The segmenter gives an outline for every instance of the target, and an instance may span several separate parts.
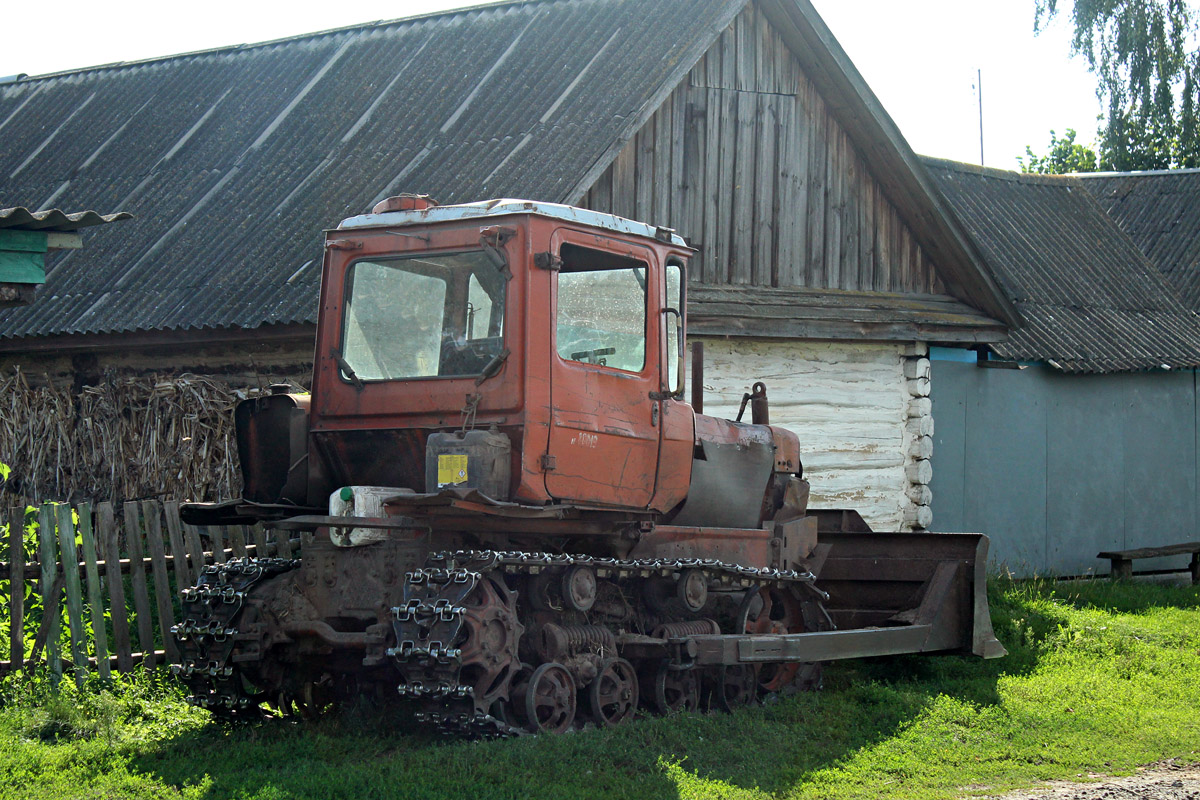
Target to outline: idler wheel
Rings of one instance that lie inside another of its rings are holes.
[[[639,691],[636,670],[630,662],[621,658],[605,660],[601,665],[595,678],[589,686],[588,697],[592,717],[600,726],[616,726],[632,718],[636,711]]]
[[[708,597],[708,588],[707,579],[701,571],[696,569],[688,569],[680,577],[677,584],[677,597],[687,611],[698,612],[704,608]]]
[[[533,673],[524,688],[523,697],[519,697],[528,729],[535,733],[562,733],[572,725],[576,711],[576,686],[572,675],[563,665],[552,662],[540,665]]]
[[[750,634],[782,634],[801,633],[807,630],[803,613],[803,603],[791,588],[763,587],[748,591],[739,611],[738,629]],[[757,670],[759,688],[766,693],[780,692],[801,677],[803,665],[797,662],[765,663]]]
[[[587,565],[576,565],[569,568],[563,573],[561,587],[562,594],[566,607],[579,612],[587,612],[592,608],[596,600],[598,586],[595,571]]]
[[[753,704],[757,700],[758,677],[755,667],[749,664],[721,665],[717,671],[713,697],[718,708],[728,712],[738,708]]]
[[[661,714],[668,714],[679,711],[694,711],[698,709],[700,696],[698,674],[696,670],[672,670],[665,661],[659,667],[654,677],[652,698],[655,709]]]

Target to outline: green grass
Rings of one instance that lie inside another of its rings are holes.
[[[1200,761],[1200,592],[1191,587],[1095,582],[1064,583],[995,581],[991,593],[994,624],[1010,655],[994,662],[955,657],[909,657],[853,662],[828,668],[825,690],[731,715],[690,715],[642,720],[623,729],[485,743],[448,743],[396,731],[391,721],[367,710],[315,723],[273,722],[230,729],[183,704],[179,690],[163,679],[144,677],[106,691],[95,686],[52,695],[42,681],[8,681],[0,692],[0,798],[413,798],[794,798],[957,797],[1096,773],[1119,773],[1165,758]]]

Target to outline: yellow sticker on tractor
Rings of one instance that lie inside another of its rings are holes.
[[[438,455],[438,477],[437,481],[439,488],[445,486],[465,483],[468,479],[468,455]]]

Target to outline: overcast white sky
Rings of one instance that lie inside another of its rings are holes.
[[[1093,81],[1079,59],[1068,59],[1068,30],[1061,21],[1037,38],[1033,34],[1033,0],[813,0],[814,4],[915,150],[919,153],[978,163],[981,154],[975,71],[982,69],[984,154],[986,165],[1013,169],[1026,144],[1043,153],[1051,131],[1075,128],[1084,144],[1093,141],[1099,109]],[[331,3],[210,0],[200,3],[127,0],[114,4],[62,0],[49,6],[26,2],[5,9],[0,36],[0,77],[23,72],[29,75],[265,40],[380,19],[388,19],[478,3],[467,0],[405,0]]]

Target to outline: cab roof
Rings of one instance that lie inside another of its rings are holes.
[[[473,203],[439,206],[416,210],[362,214],[341,221],[338,229],[403,226],[488,218],[521,214],[533,214],[576,224],[581,224],[618,233],[643,237],[688,248],[686,241],[672,229],[660,227],[614,215],[560,204],[507,198]]]

